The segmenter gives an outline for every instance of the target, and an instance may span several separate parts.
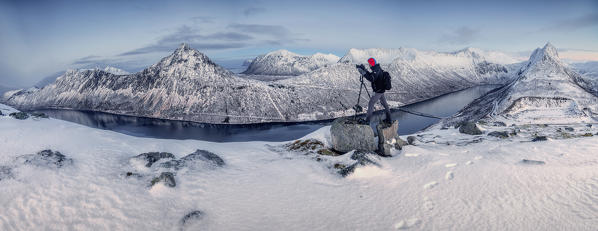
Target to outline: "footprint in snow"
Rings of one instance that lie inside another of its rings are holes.
[[[445,167],[447,168],[451,168],[457,166],[457,163],[448,163],[450,164],[446,164]]]
[[[426,184],[423,186],[425,190],[426,189],[431,189],[435,187],[437,184],[438,186],[438,182],[434,181],[430,182]]]
[[[409,218],[411,219],[403,220],[400,221],[394,225],[395,229],[408,229],[417,225],[420,224],[421,221],[417,218]]]
[[[448,180],[452,180],[454,176],[452,171],[448,171],[445,176],[445,179]]]
[[[425,208],[429,211],[433,210],[435,205],[433,201],[427,197],[424,197],[423,200],[424,200],[424,204],[423,204]]]

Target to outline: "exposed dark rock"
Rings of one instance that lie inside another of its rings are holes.
[[[401,148],[407,145],[409,145],[409,143],[407,141],[403,140],[399,137],[397,135],[396,139],[395,146],[396,149],[401,150],[403,149]]]
[[[591,133],[584,133],[586,134],[582,134],[581,136],[588,137],[590,137],[594,135]]]
[[[346,165],[341,163],[335,163],[333,167],[336,169],[342,169],[346,167]]]
[[[571,131],[569,132],[574,131],[574,128],[570,127],[567,127],[563,128],[567,131]]]
[[[140,159],[147,161],[146,165],[144,166],[148,167],[151,167],[153,164],[161,159],[170,158],[170,159],[174,159],[176,157],[172,154],[167,152],[147,152],[149,153],[144,153],[140,154],[133,158]]]
[[[0,116],[3,116],[3,114],[1,110],[0,111]]]
[[[31,112],[31,116],[35,117],[36,118],[49,118],[49,116],[44,113],[37,112],[33,112],[32,114]]]
[[[474,122],[464,122],[458,125],[459,131],[461,133],[472,135],[479,135],[483,134],[483,133]]]
[[[196,210],[187,214],[182,218],[180,222],[183,226],[189,222],[196,220],[199,220],[203,218],[204,214],[202,211]]]
[[[321,155],[333,156],[337,156],[341,155],[341,154],[330,149],[324,148],[317,151],[317,153]]]
[[[333,121],[330,131],[331,133],[332,148],[340,152],[348,152],[354,150],[358,150],[372,152],[376,150],[378,146],[375,142],[373,129],[368,125],[360,124],[356,122],[354,118],[340,118]]]
[[[592,126],[592,124],[587,124],[586,126],[591,128]]]
[[[174,187],[176,186],[176,182],[174,176],[175,175],[171,172],[163,172],[159,175],[161,176],[156,177],[150,182],[150,186],[153,186],[158,183],[163,182],[164,184],[165,185],[169,187]]]
[[[509,136],[509,134],[505,131],[494,131],[489,133],[488,132],[488,136],[492,136],[501,138],[505,139],[503,138],[508,138]]]
[[[408,136],[407,138],[407,142],[408,144],[413,145],[417,139],[416,138],[415,136]]]
[[[197,149],[195,152],[188,155],[180,159],[180,160],[185,162],[186,163],[198,160],[201,160],[212,164],[218,166],[224,166],[225,162],[222,158],[215,154],[211,152],[204,150]]]
[[[370,165],[380,166],[380,164],[375,160],[379,160],[376,154],[371,152],[356,151],[354,151],[350,158],[357,161],[356,162],[347,167],[342,168],[338,173],[344,177],[345,177],[349,175],[354,172],[355,168],[359,166],[363,166]]]
[[[43,150],[35,154],[31,154],[22,156],[18,158],[24,160],[23,164],[29,164],[39,166],[44,166],[60,168],[64,166],[72,164],[73,160],[69,158],[57,151],[56,152],[49,150]]]
[[[499,121],[497,121],[493,122],[493,125],[496,126],[504,127],[507,125],[503,122]]]
[[[546,141],[547,139],[547,137],[545,136],[535,136],[532,140],[533,142],[542,141]]]
[[[14,113],[10,113],[9,115],[14,118],[16,119],[23,120],[24,120],[30,117],[29,116],[27,113],[23,112],[12,112]]]
[[[291,143],[284,145],[286,146],[288,150],[295,151],[314,151],[316,150],[324,147],[324,145],[321,141],[314,139],[307,139],[305,140],[297,140]]]
[[[135,177],[139,178],[143,176],[142,175],[137,173],[130,172],[126,172],[125,175],[125,177]]]
[[[525,164],[536,165],[542,165],[546,163],[544,161],[532,160],[527,159],[523,159],[521,162]]]

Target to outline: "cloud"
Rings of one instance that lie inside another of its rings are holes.
[[[579,17],[560,21],[555,24],[551,26],[545,27],[540,29],[540,31],[571,31],[587,27],[595,26],[598,25],[598,13],[591,13],[593,14],[589,14]]]
[[[167,35],[158,40],[156,43],[130,51],[119,54],[118,56],[124,56],[137,55],[158,52],[168,52],[173,50],[182,43],[187,43],[192,47],[196,49],[207,50],[213,50],[237,48],[241,48],[247,46],[247,41],[252,40],[253,36],[244,33],[236,32],[220,32],[208,34],[202,34],[199,29],[187,25],[183,25],[174,32]]]
[[[234,24],[230,24],[226,27],[228,28],[236,30],[243,32],[255,34],[265,34],[280,37],[280,38],[289,36],[291,34],[289,30],[283,26],[275,25],[250,24],[246,24],[232,23]]]
[[[214,22],[214,18],[213,17],[205,16],[194,16],[196,17],[192,17],[191,20],[194,24],[207,23],[212,23]]]
[[[188,43],[192,48],[203,50],[218,50],[240,48],[256,45],[274,45],[278,46],[293,43],[311,41],[308,39],[299,37],[299,35],[293,33],[285,27],[278,25],[248,24],[232,23],[225,27],[223,31],[218,31],[210,33],[205,33],[196,26],[185,25],[181,26],[174,31],[162,37],[152,44],[136,49],[119,54],[118,56],[126,56],[139,55],[160,52],[169,52],[173,50],[182,43]],[[76,62],[86,62],[83,58]]]
[[[243,14],[247,17],[258,14],[265,12],[266,12],[266,9],[264,8],[251,7],[246,9],[243,12]]]
[[[479,29],[475,29],[465,26],[464,26],[454,30],[449,33],[444,34],[440,37],[439,42],[447,43],[457,45],[469,44],[470,43],[478,38],[480,31]]]

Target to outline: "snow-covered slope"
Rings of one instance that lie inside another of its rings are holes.
[[[518,77],[508,84],[487,94],[471,103],[454,117],[444,122],[449,125],[464,120],[477,120],[482,118],[503,120],[514,123],[566,123],[580,121],[593,121],[598,111],[598,89],[560,61],[555,47],[549,43],[542,48],[538,48],[531,55],[529,61],[518,71]]]
[[[70,70],[64,71],[58,72],[54,74],[44,78],[34,85],[34,86],[38,88],[42,88],[46,86],[55,82],[57,78],[63,75],[67,72]],[[103,70],[104,72],[111,73],[117,75],[123,75],[130,74],[130,73],[124,70],[114,67],[110,66],[106,66],[106,67],[102,69],[98,67],[89,69],[77,69],[71,70],[69,71],[76,71],[99,70]]]
[[[302,56],[286,50],[277,50],[257,57],[253,60],[245,72],[242,73],[246,74],[269,75],[298,75],[312,71],[329,64],[336,63],[340,58],[332,54],[325,54],[319,53],[309,56]]]
[[[416,146],[408,145],[391,158],[372,158],[378,165],[358,166],[353,173],[343,179],[337,172],[340,165],[353,163],[350,153],[339,156],[320,155],[307,151],[290,151],[282,148],[283,143],[257,142],[217,143],[190,139],[186,140],[140,138],[54,119],[37,119],[17,120],[5,115],[14,110],[0,104],[0,120],[0,230],[289,230],[533,230],[594,230],[598,225],[598,154],[598,136],[568,139],[551,139],[541,142],[529,142],[531,133],[543,131],[525,131],[523,127],[516,137],[505,139],[464,135],[453,129],[421,133],[416,136]],[[222,158],[225,165],[218,167],[201,163],[175,170],[163,166],[170,158],[163,159],[148,167],[132,158],[138,154],[150,152],[169,152],[179,160],[198,149],[206,150]],[[23,163],[22,159],[45,149],[61,152],[71,163],[58,166],[51,162]],[[166,171],[174,173],[175,188],[161,183],[150,186],[153,178]],[[330,127],[325,127],[305,137],[319,140],[330,147]],[[596,124],[591,128],[581,124],[575,127],[575,132],[595,134],[598,130]],[[521,159],[538,160],[541,164],[527,164]],[[544,129],[554,132],[554,126]]]

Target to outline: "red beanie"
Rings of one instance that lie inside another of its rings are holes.
[[[376,64],[376,60],[374,58],[370,58],[369,57],[368,62],[370,65],[370,66],[374,66]]]

